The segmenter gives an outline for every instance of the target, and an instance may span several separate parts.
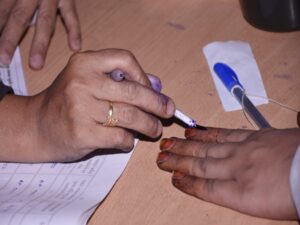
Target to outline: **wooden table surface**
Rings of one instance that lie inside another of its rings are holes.
[[[200,123],[207,126],[217,126],[231,128],[252,128],[241,111],[228,113],[224,112],[217,94],[205,59],[202,50],[205,45],[214,41],[240,40],[250,43],[262,75],[264,83],[268,96],[300,110],[300,80],[299,76],[300,64],[300,32],[284,33],[273,33],[257,30],[246,23],[241,15],[238,0],[169,0],[87,0],[83,1],[77,0],[83,38],[83,50],[93,50],[107,48],[121,48],[128,49],[135,54],[145,71],[158,75],[163,83],[163,91],[174,99],[178,107],[193,117]],[[186,195],[172,187],[171,183],[170,174],[160,171],[157,167],[155,162],[160,143],[156,142],[140,142],[137,147],[126,169],[114,188],[89,221],[89,225],[155,225],[242,224],[248,225],[285,224],[298,224],[297,222],[279,221],[274,221],[250,217],[231,210],[208,203]],[[21,50],[27,82],[30,94],[34,94],[47,87],[63,68],[72,52],[68,49],[65,32],[62,23],[58,20],[57,28],[50,47],[45,68],[40,71],[32,71],[27,67],[29,50],[34,30],[30,29],[27,35],[21,44]],[[277,128],[296,127],[296,114],[273,104],[269,104],[258,107],[273,126]],[[174,123],[167,126],[164,130],[163,137],[177,136],[182,137],[185,129]]]

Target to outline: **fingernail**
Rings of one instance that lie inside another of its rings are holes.
[[[161,140],[160,145],[160,149],[164,151],[166,150],[170,150],[173,145],[174,145],[175,141],[175,139],[165,138]]]
[[[200,125],[196,125],[196,129],[204,131],[209,130],[205,127]]]
[[[172,179],[177,179],[175,180],[181,179],[186,176],[186,175],[178,171],[174,171],[172,177]]]
[[[187,138],[191,138],[195,136],[196,136],[197,132],[197,129],[195,128],[187,128],[185,131],[185,137]]]
[[[147,74],[148,77],[150,81],[152,88],[153,89],[157,92],[160,93],[162,89],[162,84],[159,78],[151,74]]]
[[[44,62],[42,57],[40,56],[42,55],[33,55],[35,56],[31,56],[30,59],[30,66],[35,69],[39,69],[42,68]]]
[[[160,152],[158,155],[157,159],[157,163],[160,164],[166,161],[170,158],[171,153],[167,152]]]
[[[1,54],[0,57],[0,67],[5,68],[7,68],[9,65],[11,61],[8,55],[4,54]]]

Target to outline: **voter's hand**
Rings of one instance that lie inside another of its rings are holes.
[[[300,143],[300,129],[287,129],[283,130],[269,129],[257,131],[241,130],[234,130],[214,128],[208,128],[208,130],[187,129],[185,134],[187,139],[173,138],[161,140],[161,152],[158,157],[157,162],[158,166],[163,170],[173,172],[172,178],[172,182],[175,187],[184,192],[197,198],[255,216],[276,219],[297,219],[297,213],[292,198],[289,179],[292,160],[296,151],[297,147]]]

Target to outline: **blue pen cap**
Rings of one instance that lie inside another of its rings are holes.
[[[223,83],[224,85],[228,90],[230,93],[234,86],[239,86],[243,89],[244,89],[240,82],[239,81],[237,76],[235,72],[227,65],[223,63],[216,63],[213,68],[217,75]]]

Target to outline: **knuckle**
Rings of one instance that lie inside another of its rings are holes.
[[[205,189],[207,190],[204,190],[208,193],[208,197],[215,192],[214,190],[215,184],[215,180],[213,179],[207,179],[206,182]]]
[[[243,161],[248,163],[252,163],[258,161],[256,160],[260,158],[262,151],[263,153],[266,148],[264,144],[265,143],[261,143],[254,140],[253,141],[251,140],[252,141],[247,141],[242,147],[241,151],[236,153],[239,159],[240,157],[241,161]],[[247,150],[251,149],[251,151],[247,151]]]
[[[38,23],[39,25],[44,26],[50,28],[50,33],[52,34],[54,31],[54,21],[52,16],[47,13],[41,12],[40,11],[38,19]]]
[[[213,201],[213,196],[215,196],[215,180],[213,179],[205,179],[204,183],[203,184],[200,188],[196,188],[192,190],[192,193],[199,198],[209,202]]]
[[[209,157],[209,145],[210,143],[208,144],[204,142],[195,142],[195,145],[193,149],[192,154],[194,157],[205,158]]]
[[[193,159],[192,166],[191,168],[193,173],[195,174],[199,174],[202,177],[206,178],[207,172],[207,161],[209,160],[205,159]]]
[[[137,83],[133,82],[128,82],[123,93],[124,93],[125,98],[131,102],[135,100],[139,94],[140,91],[139,86]]]
[[[122,111],[121,112],[121,117],[124,123],[127,124],[131,124],[136,121],[137,117],[138,119],[138,113],[139,115],[138,109],[134,107],[123,107]]]
[[[29,25],[29,18],[28,14],[25,9],[20,8],[16,8],[18,9],[14,9],[11,13],[11,17],[15,23],[19,25],[19,26],[26,27]]]
[[[75,64],[82,65],[82,62],[85,60],[86,56],[90,53],[88,52],[76,52],[72,54],[69,60],[69,63]]]
[[[132,52],[131,52],[127,50],[120,50],[119,55],[120,53],[120,57],[121,57],[124,64],[126,65],[130,65],[134,62],[136,61],[135,57]]]
[[[256,162],[256,160],[254,161],[252,160],[252,156],[248,156],[250,155],[246,156],[240,157],[239,158],[234,161],[233,160],[233,165],[232,169],[231,174],[233,174],[234,178],[238,183],[244,187],[248,184],[249,180],[251,180],[255,177],[257,176],[257,169],[254,162]]]
[[[71,99],[75,100],[78,99],[78,93],[83,93],[85,88],[86,88],[86,83],[84,79],[79,77],[72,77],[72,80],[71,78],[66,86],[64,91],[65,95]],[[76,98],[74,94],[76,94],[77,97]]]
[[[162,129],[159,128],[161,127],[160,125],[161,123],[157,120],[153,118],[152,118],[150,123],[148,124],[149,134],[151,137],[155,137],[159,135],[162,132],[158,132]]]
[[[45,54],[47,50],[48,46],[49,40],[50,39],[42,37],[38,40],[39,41],[35,43],[35,46],[38,51],[43,54]]]

